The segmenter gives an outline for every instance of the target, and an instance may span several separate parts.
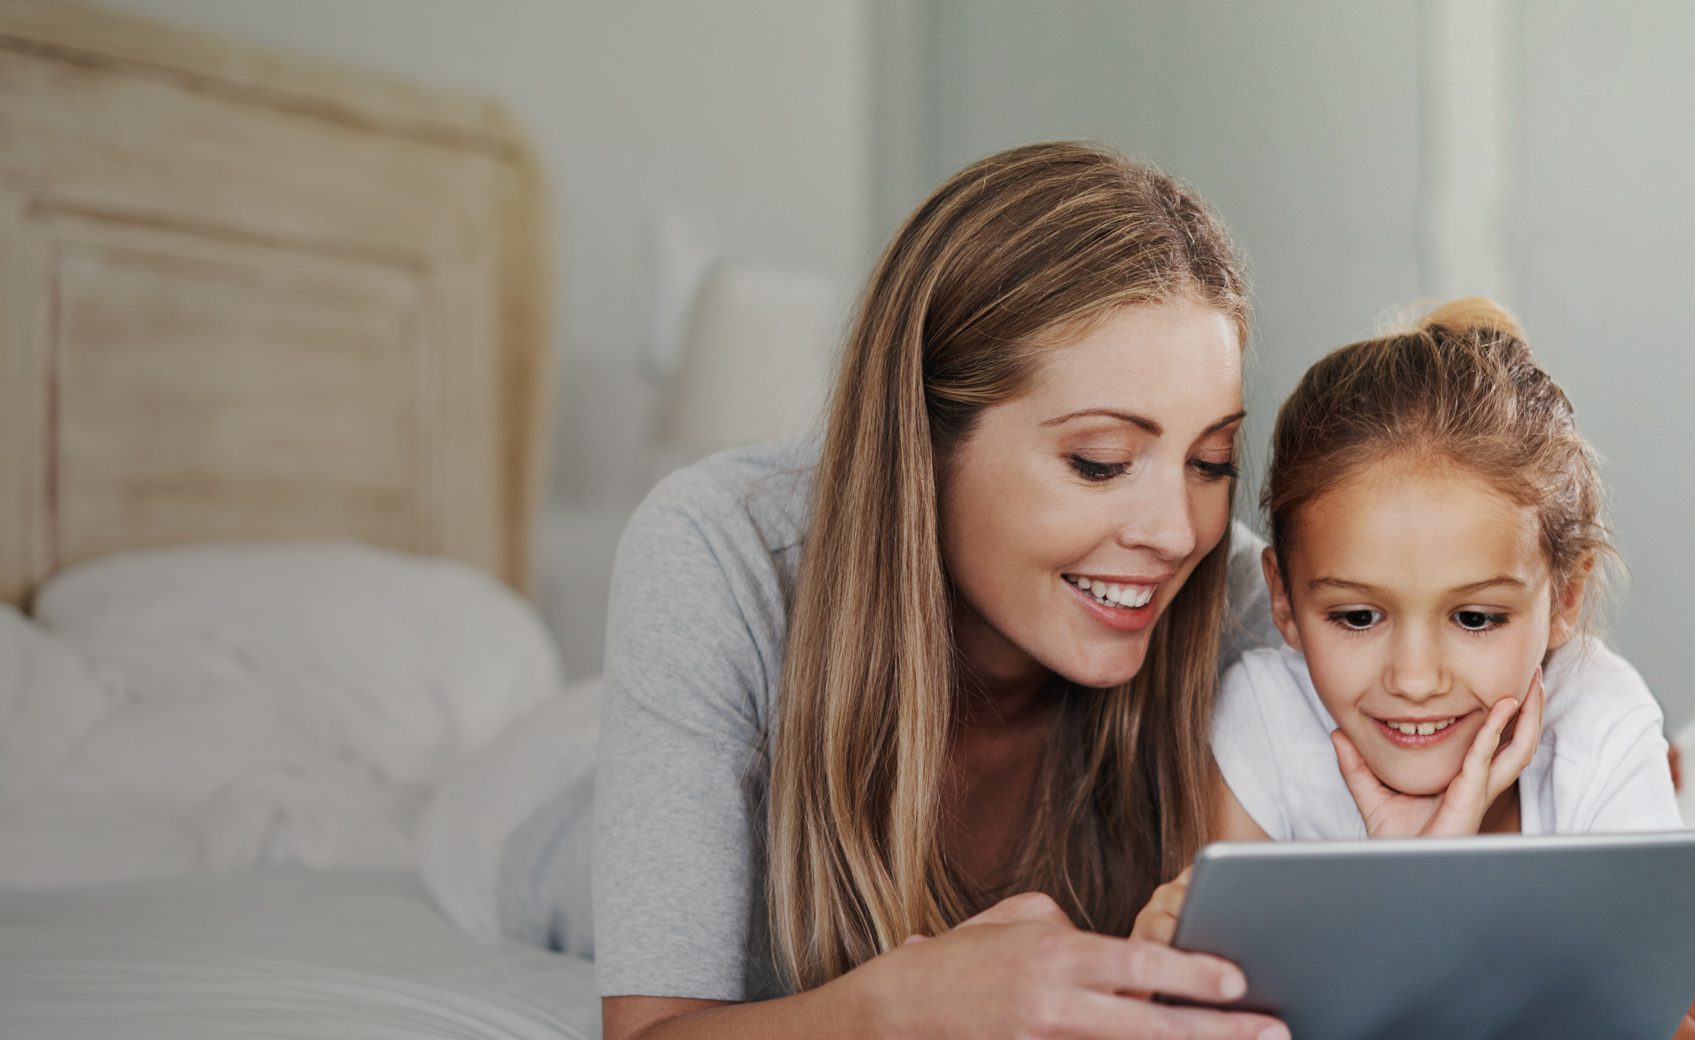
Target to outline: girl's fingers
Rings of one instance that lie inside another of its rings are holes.
[[[1376,806],[1393,794],[1371,770],[1349,737],[1339,729],[1331,733],[1340,771],[1350,792],[1363,815],[1369,819]]]
[[[1193,868],[1187,868],[1174,880],[1158,888],[1135,920],[1131,937],[1168,946],[1173,940],[1178,919],[1184,904]]]
[[[1519,707],[1519,702],[1511,698],[1505,698],[1495,703],[1465,756],[1460,773],[1449,789],[1451,793],[1460,787],[1464,794],[1482,801],[1486,797],[1491,765],[1500,746],[1501,736]]]
[[[1543,697],[1539,668],[1532,679],[1520,709],[1512,725],[1513,731],[1510,741],[1493,756],[1488,768],[1488,778],[1485,795],[1489,803],[1515,782],[1532,757],[1540,739]]]
[[[1545,693],[1539,667],[1527,691],[1522,708],[1519,712],[1512,737],[1507,746],[1494,758],[1489,771],[1488,795],[1491,801],[1515,782],[1532,758],[1540,740],[1545,702]]]

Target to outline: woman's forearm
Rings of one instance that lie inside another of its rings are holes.
[[[725,1004],[672,1015],[629,1032],[617,1029],[608,1015],[606,1036],[611,1040],[790,1040],[803,1037],[830,1040],[856,1038],[875,1040],[883,1035],[873,1017],[874,1005],[863,992],[858,979],[851,973],[826,985],[802,994],[754,1003]]]

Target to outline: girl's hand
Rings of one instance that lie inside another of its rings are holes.
[[[1192,866],[1187,868],[1173,880],[1157,888],[1148,903],[1138,915],[1134,923],[1131,938],[1169,946],[1173,940],[1178,920],[1185,901],[1193,870]]]
[[[1098,935],[1076,929],[1053,900],[1038,893],[1013,896],[942,936],[906,942],[836,981],[858,985],[876,1036],[973,1040],[1120,1040],[1133,1035],[1205,1040],[1288,1040],[1288,1031],[1280,1022],[1262,1015],[1150,1003],[1136,994],[1155,992],[1211,1003],[1239,1000],[1247,988],[1239,969],[1215,957],[1181,952],[1151,942]]]
[[[1477,834],[1487,809],[1515,782],[1533,755],[1541,736],[1544,695],[1540,668],[1533,677],[1509,744],[1500,748],[1501,737],[1518,710],[1519,702],[1510,698],[1497,701],[1468,751],[1460,772],[1441,795],[1411,796],[1387,788],[1368,766],[1351,740],[1339,730],[1331,734],[1340,769],[1372,837],[1456,836]]]

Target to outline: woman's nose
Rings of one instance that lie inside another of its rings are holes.
[[[1150,471],[1129,508],[1131,513],[1118,530],[1118,542],[1129,548],[1151,549],[1164,560],[1176,562],[1186,559],[1194,552],[1197,544],[1196,505],[1182,467],[1176,467],[1173,473],[1162,467],[1159,471]]]

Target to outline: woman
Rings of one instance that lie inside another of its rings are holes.
[[[596,935],[605,1034],[610,1040],[748,1036],[958,1037],[1287,1036],[1281,1024],[1261,1016],[1151,1003],[1150,992],[1225,1004],[1245,989],[1240,971],[1224,962],[1123,938],[1156,885],[1185,868],[1204,839],[1214,775],[1207,750],[1208,716],[1221,647],[1271,638],[1262,599],[1225,611],[1226,588],[1256,589],[1255,544],[1232,558],[1228,530],[1247,310],[1243,280],[1224,231],[1193,194],[1162,175],[1091,147],[1053,143],[1015,149],[976,163],[944,184],[901,228],[873,275],[845,351],[824,443],[759,448],[717,457],[665,480],[634,517],[619,550],[609,621],[608,696],[597,798]]]

